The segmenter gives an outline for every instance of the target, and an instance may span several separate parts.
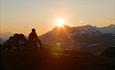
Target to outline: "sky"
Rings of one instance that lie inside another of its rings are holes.
[[[49,31],[55,27],[56,23],[54,22],[56,19],[57,18],[63,17],[65,21],[65,25],[66,24],[73,27],[78,26],[88,25],[99,26],[106,26],[110,24],[115,24],[115,0],[0,0],[0,32],[5,32],[18,33],[29,34],[32,28],[36,28],[38,34],[40,35],[45,33]]]

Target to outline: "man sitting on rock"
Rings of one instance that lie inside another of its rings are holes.
[[[36,31],[33,27],[31,34],[30,32],[28,40],[30,43],[30,44],[34,45],[33,46],[42,48],[42,44],[40,40],[37,35]]]

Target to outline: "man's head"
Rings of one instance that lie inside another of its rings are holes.
[[[32,28],[32,32],[35,32],[36,31],[35,28]]]

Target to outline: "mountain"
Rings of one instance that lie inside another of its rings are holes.
[[[105,27],[98,28],[99,31],[106,34],[108,33],[115,34],[115,25],[113,24],[110,25]]]
[[[4,41],[1,37],[0,39],[0,44],[3,44],[4,42]]]
[[[52,30],[41,36],[40,37],[40,38],[44,44],[44,46],[48,46],[45,48],[51,48],[51,49],[55,47],[57,47],[56,49],[71,50],[82,50],[80,51],[84,50],[82,51],[86,50],[88,51],[90,50],[93,52],[93,51],[92,50],[95,50],[98,49],[101,51],[104,50],[105,47],[104,46],[103,37],[101,32],[99,31],[94,27],[89,25],[77,27],[70,27],[66,25],[65,24],[62,28],[56,27]],[[91,50],[91,46],[92,47],[95,47],[95,49],[92,48],[93,49]],[[84,49],[84,47],[87,47],[87,49]]]
[[[9,37],[13,35],[12,33],[8,32],[3,32],[5,33],[0,32],[0,38],[1,38],[5,41],[9,39]]]

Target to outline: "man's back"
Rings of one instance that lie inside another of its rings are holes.
[[[37,46],[37,42],[42,49],[42,44],[36,33],[35,29],[32,29],[32,31],[29,35],[28,41],[35,46]]]
[[[34,41],[38,39],[37,34],[35,32],[31,32],[29,35],[28,41],[29,40],[30,41]]]

